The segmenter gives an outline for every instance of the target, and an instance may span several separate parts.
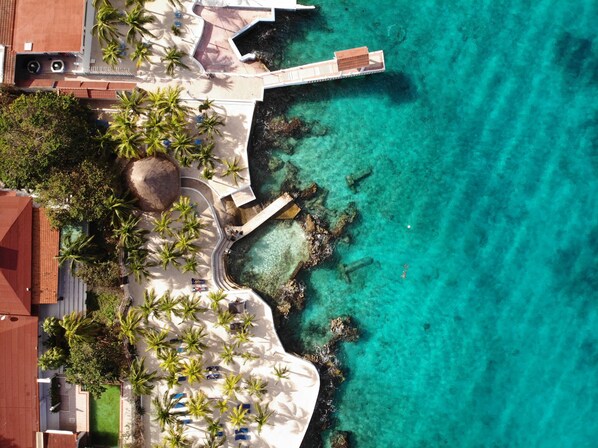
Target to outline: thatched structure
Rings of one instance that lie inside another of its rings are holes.
[[[125,170],[125,174],[128,187],[138,200],[138,205],[143,211],[156,212],[166,210],[180,195],[180,178],[179,171],[176,165],[168,159],[163,157],[148,157],[129,163]]]

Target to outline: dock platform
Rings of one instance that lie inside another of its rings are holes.
[[[327,81],[384,72],[385,68],[384,54],[382,50],[378,51],[369,52],[365,46],[360,49],[344,50],[347,52],[358,50],[367,51],[365,55],[361,54],[368,57],[360,60],[355,58],[358,64],[346,64],[338,57],[344,52],[336,52],[337,56],[333,59],[286,69],[270,72],[259,75],[264,81],[264,89],[268,89]]]

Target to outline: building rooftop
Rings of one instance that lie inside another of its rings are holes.
[[[36,433],[39,429],[39,406],[37,376],[38,324],[38,317],[32,316],[0,316],[0,447],[34,448],[35,440]]]
[[[58,298],[58,282],[59,264],[56,257],[59,255],[60,233],[57,229],[52,229],[44,208],[33,208],[32,243],[32,295],[31,299],[33,304],[45,304],[56,303]]]
[[[31,308],[31,301],[32,221],[32,200],[28,197],[4,195],[0,197],[0,314],[29,315]]]
[[[82,50],[84,19],[86,6],[86,0],[55,0],[50,4],[42,4],[34,0],[17,0],[13,36],[13,50],[17,53],[37,53],[78,52]],[[27,45],[31,43],[31,48]]]

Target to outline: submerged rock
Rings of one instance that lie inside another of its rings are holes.
[[[334,431],[331,437],[331,448],[350,448],[350,432],[346,431]]]
[[[277,310],[285,317],[287,317],[293,308],[299,310],[303,310],[305,299],[305,286],[293,278],[280,289],[277,298],[278,305],[277,306]]]
[[[359,330],[354,326],[352,321],[349,316],[342,316],[331,320],[330,325],[330,329],[333,334],[333,339],[345,341],[349,342],[353,342],[359,339]]]

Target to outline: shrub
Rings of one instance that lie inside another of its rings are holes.
[[[81,264],[76,270],[75,275],[85,282],[88,288],[111,288],[118,287],[120,283],[120,271],[118,263],[114,261],[108,261],[106,262],[100,262]]]

